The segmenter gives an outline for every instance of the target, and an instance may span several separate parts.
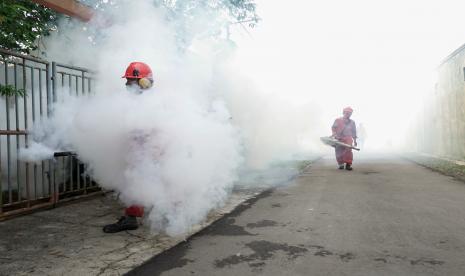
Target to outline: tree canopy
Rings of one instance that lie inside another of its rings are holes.
[[[209,13],[221,13],[224,15],[224,19],[230,23],[240,21],[258,22],[258,17],[256,13],[256,5],[254,0],[225,0],[209,1],[187,0],[169,1],[171,0],[157,0],[155,1],[165,6],[177,15],[182,15],[190,17],[195,16],[199,10]]]
[[[56,24],[58,16],[55,12],[42,6],[27,0],[2,0],[0,3],[0,47],[11,50],[27,53],[37,48],[37,39],[43,36],[49,35],[51,31],[56,30]]]
[[[184,40],[188,40],[196,33],[192,29],[193,23],[203,18],[205,22],[207,33],[202,35],[209,35],[214,36],[221,32],[225,25],[238,23],[245,24],[252,27],[257,23],[259,19],[256,12],[256,7],[255,0],[206,0],[202,1],[196,0],[153,0],[155,5],[162,6],[168,10],[168,20],[178,21],[177,28],[178,36]],[[11,50],[27,53],[38,48],[38,39],[48,35],[59,28],[57,24],[58,20],[61,15],[51,10],[40,5],[27,0],[0,0],[0,47]],[[111,6],[118,6],[118,0],[81,0],[80,2],[88,5],[97,10],[103,11]]]
[[[231,23],[239,21],[245,21],[257,23],[259,19],[256,10],[256,5],[255,0],[175,0],[152,0],[155,5],[165,7],[174,15],[181,17],[194,17],[200,15],[199,10],[203,11],[203,15],[214,13],[223,13],[225,19]],[[118,6],[118,0],[81,0],[81,2],[99,10],[104,10],[109,6]]]
[[[260,19],[257,14],[255,0],[152,0],[154,5],[165,8],[168,12],[166,20],[175,21],[177,35],[181,44],[188,44],[192,36],[199,35],[200,29],[202,30],[202,36],[216,36],[227,28],[228,25],[237,24],[243,24],[249,27],[254,27]],[[90,6],[98,10],[105,11],[109,6],[118,7],[119,0],[81,0],[81,2]],[[203,28],[193,29],[199,26],[200,21]]]

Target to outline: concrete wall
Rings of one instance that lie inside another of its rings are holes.
[[[424,99],[423,110],[420,115],[416,137],[419,141],[417,150],[423,152],[439,156],[443,156],[461,160],[465,160],[465,57],[465,45],[445,59],[437,69],[437,83],[434,90],[434,94],[428,99]]]

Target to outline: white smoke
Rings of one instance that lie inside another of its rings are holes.
[[[112,25],[100,31],[96,45],[83,34],[82,28],[68,23],[62,25],[66,30],[46,41],[48,58],[90,68],[98,72],[95,95],[79,98],[67,97],[54,106],[53,117],[44,123],[33,128],[35,140],[40,141],[21,153],[24,160],[50,158],[55,150],[74,150],[81,160],[89,164],[89,171],[102,187],[120,192],[124,204],[140,204],[152,210],[148,216],[152,228],[162,230],[173,235],[181,234],[189,230],[190,226],[203,220],[210,210],[223,204],[237,179],[237,169],[242,164],[240,135],[237,128],[233,126],[226,104],[212,87],[211,58],[205,58],[188,51],[181,51],[176,43],[175,30],[166,22],[163,10],[155,8],[149,1],[122,1],[118,7],[105,15],[112,19]],[[133,61],[141,61],[151,65],[155,78],[154,88],[139,95],[133,94],[126,90],[121,76],[128,64]]]
[[[154,89],[139,96],[120,90],[110,97],[104,94],[83,98],[70,98],[55,107],[53,120],[49,123],[60,130],[58,141],[66,141],[71,149],[77,152],[81,160],[89,164],[93,176],[101,186],[121,192],[122,200],[127,204],[141,204],[154,210],[148,215],[153,228],[166,230],[169,234],[179,234],[185,232],[190,225],[200,222],[210,210],[224,202],[236,179],[236,170],[241,161],[238,133],[229,120],[230,116],[221,101],[212,102],[208,111],[191,98],[178,96],[172,91]]]
[[[54,155],[55,150],[41,143],[39,143],[32,141],[29,145],[28,149],[27,150],[23,149],[20,150],[19,157],[20,160],[28,162],[36,162],[41,160],[52,159]]]
[[[222,90],[229,108],[233,116],[234,123],[239,126],[244,139],[247,167],[255,169],[265,169],[275,161],[290,160],[307,157],[310,152],[314,154],[320,150],[319,137],[326,134],[319,115],[319,108],[310,101],[294,102],[289,96],[288,91],[270,91],[262,90],[255,86],[250,79],[233,72],[233,68],[223,68],[224,72],[232,72],[219,80],[226,88]]]
[[[184,233],[190,226],[203,220],[210,210],[224,203],[237,180],[238,171],[244,163],[253,168],[264,168],[274,160],[290,159],[301,149],[312,126],[296,123],[312,118],[316,111],[309,102],[297,103],[283,97],[270,97],[269,92],[259,92],[250,80],[242,76],[227,61],[234,57],[231,42],[218,38],[194,38],[189,49],[180,50],[173,24],[166,21],[164,11],[148,1],[121,1],[116,9],[109,10],[106,16],[112,19],[112,24],[98,31],[100,36],[90,39],[77,27],[70,25],[47,41],[47,58],[90,68],[97,72],[95,95],[81,98],[68,97],[54,107],[53,116],[50,120],[34,128],[35,139],[48,150],[74,150],[81,160],[89,164],[89,171],[102,187],[119,191],[125,204],[141,204],[152,210],[149,215],[151,226],[173,235]],[[150,65],[155,75],[154,88],[139,95],[132,94],[124,88],[124,79],[120,78],[128,64],[133,61],[141,61]],[[21,152],[26,160],[51,156],[49,151],[43,150],[37,145]]]

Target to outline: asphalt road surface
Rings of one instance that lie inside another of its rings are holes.
[[[465,275],[465,184],[407,161],[399,159],[382,159],[360,160],[355,164],[353,172],[337,170],[332,158],[320,160],[300,176],[287,185],[268,191],[240,206],[232,213],[178,246],[152,259],[144,265],[132,271],[129,275],[349,275]]]

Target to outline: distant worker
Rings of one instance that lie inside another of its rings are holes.
[[[132,93],[140,94],[148,90],[152,87],[153,83],[153,76],[151,68],[147,64],[140,62],[131,62],[127,68],[125,74],[122,78],[126,78],[126,88]],[[122,231],[130,230],[134,230],[138,228],[139,224],[138,225],[137,217],[142,217],[144,214],[144,207],[140,205],[131,205],[125,209],[125,214],[115,223],[107,225],[102,228],[105,233],[114,233]],[[140,143],[141,139],[134,137],[134,143]]]
[[[353,112],[353,108],[347,107],[343,109],[343,117],[336,119],[332,127],[332,136],[336,139],[346,144],[351,145],[357,146],[357,135],[355,122],[352,120],[350,118]],[[346,170],[352,170],[353,154],[351,148],[342,146],[336,146],[335,149],[336,159],[340,170],[344,169],[344,164]]]
[[[363,124],[361,123],[360,123],[357,128],[357,134],[358,138],[357,139],[359,147],[360,148],[364,148],[365,142],[366,144],[367,135],[366,130]]]

